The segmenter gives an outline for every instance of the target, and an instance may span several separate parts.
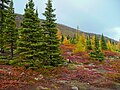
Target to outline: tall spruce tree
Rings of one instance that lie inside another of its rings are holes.
[[[98,37],[95,35],[95,51],[100,51],[100,46]]]
[[[35,14],[34,4],[33,0],[29,0],[28,4],[26,4],[25,12],[23,22],[21,23],[21,27],[19,31],[18,47],[17,50],[19,54],[19,58],[22,64],[25,65],[23,64],[28,64],[28,66],[32,66],[39,67],[42,62],[41,61],[41,52],[42,54],[40,47],[41,49],[42,41],[42,37],[43,39],[42,35],[41,31],[42,31],[40,26],[40,22],[38,18],[38,15],[37,10]]]
[[[52,13],[56,10],[52,8],[52,2],[51,0],[47,0],[49,1],[45,4],[47,5],[46,10],[43,14],[45,17],[46,18],[44,22],[43,21],[44,35],[44,40],[45,38],[44,47],[44,53],[45,57],[44,61],[44,65],[47,65],[56,66],[61,63],[62,59],[60,51],[58,47],[59,45],[59,40],[57,38],[57,32],[56,25],[55,21],[56,21],[55,17],[56,15]]]
[[[87,50],[92,50],[92,46],[90,38],[90,36],[88,36],[86,42],[87,46],[86,44],[87,48]]]
[[[4,43],[3,32],[5,28],[5,23],[6,13],[8,9],[8,7],[10,0],[1,0],[0,3],[0,45],[1,53],[5,52],[4,51]]]
[[[107,45],[103,34],[102,33],[101,40],[101,49],[103,50],[107,50]]]
[[[4,34],[3,36],[5,41],[4,40],[5,48],[9,48],[11,55],[11,59],[13,56],[13,51],[15,47],[17,36],[17,31],[15,21],[15,17],[13,5],[13,1],[10,2],[10,7],[8,8],[8,12],[6,13],[5,24],[6,24],[5,27],[6,25],[4,32],[3,30]]]

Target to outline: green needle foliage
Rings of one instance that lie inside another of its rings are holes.
[[[5,28],[5,23],[6,13],[8,10],[8,5],[10,1],[11,0],[1,0],[0,3],[0,45],[1,53],[4,53],[4,38],[3,37],[4,33],[3,32]]]
[[[102,33],[101,40],[101,46],[102,50],[107,50],[107,45],[104,37]]]
[[[5,27],[6,25],[4,32],[4,42],[5,46],[4,44],[5,48],[9,48],[7,49],[10,50],[11,55],[11,59],[13,57],[13,53],[15,46],[17,38],[17,31],[15,21],[15,17],[13,5],[13,1],[10,2],[10,7],[8,8],[8,12],[6,13],[5,24],[6,24]]]
[[[62,44],[64,40],[64,35],[62,35],[61,42]]]
[[[0,3],[0,9],[2,9],[3,10],[8,8],[7,4],[8,5],[10,1],[11,0],[1,0]]]
[[[43,64],[45,65],[56,66],[60,64],[61,64],[62,60],[61,54],[59,48],[58,49],[59,45],[59,41],[57,37],[57,30],[55,21],[56,21],[55,17],[56,15],[52,13],[56,10],[54,9],[52,9],[52,1],[50,0],[47,1],[49,2],[45,5],[47,5],[46,10],[43,14],[45,17],[47,19],[43,22],[44,36],[45,41],[44,42],[44,49],[43,49],[45,57],[44,59],[44,63]]]
[[[96,35],[95,38],[95,48],[94,52],[91,52],[90,55],[91,59],[98,60],[99,61],[103,61],[104,60],[104,56],[100,49],[99,40]]]
[[[90,36],[88,36],[86,42],[87,46],[87,50],[92,50],[92,46],[90,38]]]
[[[41,60],[41,53],[42,55],[41,49],[43,40],[41,39],[43,38],[42,35],[42,30],[40,26],[40,22],[38,18],[38,14],[36,10],[36,14],[35,12],[33,0],[29,0],[28,4],[26,4],[25,12],[23,22],[21,23],[21,27],[19,31],[18,47],[17,50],[20,56],[19,57],[20,60],[24,65],[31,66],[39,67],[42,61]]]

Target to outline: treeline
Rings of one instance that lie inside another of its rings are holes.
[[[106,40],[106,39],[102,33],[101,37],[96,36],[98,35],[90,36],[91,35],[85,36],[85,35],[84,33],[80,34],[77,29],[76,32],[74,36],[75,37],[73,37],[62,35],[60,31],[58,29],[58,34],[57,32],[58,37],[61,42],[59,43],[66,45],[75,45],[75,50],[74,48],[73,53],[86,52],[86,51],[91,53],[88,55],[92,58],[90,59],[94,59],[97,60],[102,61],[104,60],[104,56],[103,52],[105,51],[116,52],[120,52],[120,42],[116,43],[115,42],[111,42],[111,40]]]
[[[52,8],[52,1],[50,0],[47,1],[45,11],[43,14],[44,15],[46,19],[41,23],[39,18],[38,17],[38,10],[35,10],[34,8],[34,4],[33,0],[28,0],[28,2],[24,10],[24,17],[20,28],[16,28],[15,17],[16,17],[14,11],[13,4],[14,4],[12,0],[1,0],[0,5],[0,47],[1,50],[0,51],[1,52],[0,57],[1,59],[5,59],[9,61],[9,64],[23,65],[27,67],[32,67],[51,66],[56,66],[60,65],[63,61],[60,51],[58,47],[59,45],[59,41],[57,37],[57,33],[56,22],[55,24],[56,18],[55,20],[56,15],[54,13],[55,9]]]

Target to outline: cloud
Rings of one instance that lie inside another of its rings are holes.
[[[120,27],[114,27],[110,29],[106,29],[105,34],[106,35],[107,35],[112,38],[118,41],[119,41],[120,37]]]

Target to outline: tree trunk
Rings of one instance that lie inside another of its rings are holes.
[[[11,58],[13,58],[13,41],[11,44]]]

